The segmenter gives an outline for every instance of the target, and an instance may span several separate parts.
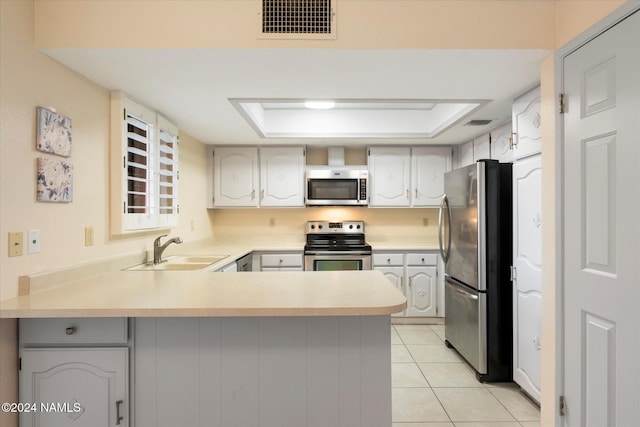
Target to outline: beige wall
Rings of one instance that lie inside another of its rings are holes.
[[[1,126],[0,130],[2,179],[0,185],[0,299],[7,299],[16,295],[19,275],[41,272],[125,253],[141,251],[150,246],[157,232],[125,237],[110,236],[108,219],[109,187],[108,149],[109,137],[109,92],[49,58],[33,48],[33,4],[29,1],[1,1],[1,67],[0,77],[1,99]],[[70,160],[74,167],[73,202],[64,204],[35,202],[36,178],[35,163],[38,156],[51,157],[35,150],[35,106],[53,106],[60,113],[72,119],[73,145]],[[203,195],[200,190],[205,182],[206,166],[204,145],[185,134],[181,134],[181,210],[180,227],[171,232],[188,240],[209,237],[212,233]],[[22,231],[25,236],[28,229],[39,229],[41,233],[41,253],[8,258],[7,232]],[[84,247],[84,226],[93,226],[95,231],[95,246]]]
[[[168,0],[161,1],[131,0],[124,1],[104,0],[81,1],[69,0],[38,0],[36,4],[36,44],[40,47],[149,47],[224,48],[244,47],[377,48],[525,48],[552,49],[555,45],[554,33],[555,1],[447,0],[340,0],[337,5],[336,26],[338,36],[336,40],[326,41],[261,40],[257,38],[260,6],[259,0],[174,1]]]
[[[437,209],[389,209],[381,208],[317,207],[317,208],[265,209],[211,209],[211,218],[216,235],[226,234],[243,235],[277,236],[283,234],[302,240],[304,236],[304,226],[306,221],[319,220],[365,220],[366,234],[369,240],[384,241],[390,241],[396,239],[433,242],[437,246]],[[422,222],[426,218],[427,226]],[[272,219],[275,225],[270,225]]]

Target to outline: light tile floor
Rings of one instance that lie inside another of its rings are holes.
[[[472,370],[455,351],[447,348],[444,343],[444,325],[392,325],[391,332],[392,354],[392,412],[393,427],[539,427],[539,408],[519,391],[518,386],[513,383],[483,384],[477,381]]]

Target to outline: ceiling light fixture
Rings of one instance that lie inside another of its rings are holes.
[[[335,102],[333,101],[305,101],[305,107],[309,109],[323,110],[324,109],[331,109],[335,107]]]

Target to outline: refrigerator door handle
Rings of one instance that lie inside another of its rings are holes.
[[[438,222],[438,235],[440,254],[443,261],[446,264],[449,258],[451,245],[451,231],[449,230],[447,238],[447,245],[445,249],[443,242],[443,213],[446,208],[448,225],[450,228],[451,224],[451,215],[449,202],[448,197],[444,195],[441,202],[439,211]]]

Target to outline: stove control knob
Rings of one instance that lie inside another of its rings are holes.
[[[312,230],[316,228],[316,226],[312,224],[310,227]]]
[[[349,227],[349,229],[353,229],[353,224],[350,224]]]
[[[360,229],[362,227],[359,225],[357,225],[357,229]]]
[[[319,224],[321,225],[318,225],[318,228],[321,229],[323,228],[323,225]]]

